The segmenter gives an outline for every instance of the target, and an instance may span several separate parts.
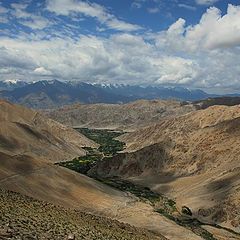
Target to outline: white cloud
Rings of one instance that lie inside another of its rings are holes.
[[[195,26],[190,28],[187,30],[186,39],[188,43],[195,45],[194,48],[198,48],[199,44],[203,47],[208,49],[212,49],[222,47],[232,47],[240,45],[240,6],[229,5],[226,15],[221,16],[221,11],[213,7],[208,10],[202,17],[199,24]]]
[[[198,77],[199,66],[198,65],[194,60],[181,58],[182,57],[173,57],[166,56],[163,58],[161,58],[156,61],[155,59],[153,64],[158,66],[161,73],[159,77],[155,83],[166,84],[189,84],[193,81]]]
[[[17,18],[30,18],[32,15],[26,11],[26,9],[28,6],[27,4],[14,3],[10,5],[12,6],[11,7],[15,10],[12,11],[12,15],[13,15]]]
[[[146,84],[146,81],[150,83],[155,83],[166,82],[171,76],[171,71],[174,71],[174,78],[171,83],[187,83],[190,79],[189,75],[193,77],[194,70],[190,68],[196,66],[189,64],[193,61],[178,57],[178,58],[161,55],[156,52],[156,48],[152,45],[144,41],[142,37],[129,34],[117,34],[107,39],[103,38],[91,37],[82,36],[77,42],[69,39],[52,39],[48,41],[31,41],[11,39],[0,40],[0,45],[5,46],[9,46],[12,52],[20,51],[21,55],[21,66],[28,78],[36,78],[36,75],[50,75],[57,78],[69,80],[72,79],[77,79],[81,81],[98,82],[98,81],[130,83],[135,84],[139,83]],[[7,79],[11,78],[11,74],[7,73],[1,77]],[[19,68],[19,62],[14,65],[8,67],[15,68]],[[11,63],[11,61],[6,61],[5,57],[2,58],[3,63]],[[34,76],[30,73],[34,71]],[[29,66],[28,70],[25,66]],[[31,65],[28,64],[31,60]],[[13,76],[20,78],[20,76]]]
[[[220,1],[218,0],[196,0],[196,3],[200,5],[210,5],[215,4],[213,3]]]
[[[24,49],[15,48],[15,49],[12,48],[7,45],[8,44],[4,45],[0,44],[0,68],[6,69],[9,68],[21,68],[29,70],[30,68],[34,66],[34,62],[32,58],[30,56],[26,56]]]
[[[45,76],[53,74],[52,73],[44,68],[45,67],[37,67],[34,71],[35,74],[38,75],[42,75]]]
[[[51,25],[51,21],[39,15],[33,14],[26,11],[28,10],[26,10],[28,6],[27,4],[19,3],[14,3],[10,5],[13,9],[12,12],[12,16],[16,17],[17,18],[19,23],[28,27],[35,30],[36,29],[43,29]]]
[[[30,19],[26,20],[20,20],[19,23],[21,23],[21,24],[26,26],[32,29],[43,29],[49,26],[50,25],[50,21],[46,19],[39,16],[32,16]]]
[[[98,18],[101,21],[106,21],[108,18],[108,14],[106,10],[101,6],[97,4],[93,3],[89,3],[81,1],[71,0],[47,0],[47,9],[59,15],[69,15],[74,12],[78,12],[87,16],[94,17]]]
[[[185,20],[180,19],[171,26],[169,28],[166,32],[161,32],[156,39],[156,41],[159,47],[163,46],[168,47],[175,50],[194,51],[201,49],[207,51],[211,49],[228,48],[240,46],[240,6],[234,6],[229,3],[227,13],[222,16],[220,10],[214,7],[209,8],[205,14],[204,13],[199,23],[193,26],[185,26]]]
[[[193,6],[186,4],[180,3],[177,5],[181,8],[183,8],[193,11],[195,11],[197,8]]]
[[[99,4],[80,1],[72,0],[47,0],[47,10],[48,10],[55,13],[55,14],[60,15],[70,16],[75,13],[85,15],[83,16],[95,18],[102,24],[104,24],[108,27],[112,29],[123,31],[135,31],[141,29],[141,27],[137,25],[128,23],[124,21],[117,19],[114,15],[110,14],[108,10]]]
[[[7,14],[8,13],[8,9],[0,5],[0,23],[8,23],[9,22]]]
[[[125,31],[129,32],[134,31],[141,29],[138,25],[130,24],[126,22],[119,20],[115,18],[114,18],[107,20],[107,26],[113,29],[121,31]]]

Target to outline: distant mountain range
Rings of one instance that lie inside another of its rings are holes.
[[[207,94],[207,93],[201,90],[191,90],[186,88],[180,87],[147,86],[145,87],[139,86],[104,84],[93,84],[78,82],[63,82],[56,80],[47,81],[45,80],[36,82],[28,83],[20,81],[16,81],[8,80],[9,81],[0,82],[0,98],[6,99],[12,102],[24,105],[33,108],[53,108],[78,102],[87,104],[94,103],[126,103],[141,99],[153,100],[151,99],[174,99],[184,101],[195,101],[209,98],[210,97],[215,97],[216,95]]]
[[[201,90],[192,90],[187,88],[179,87],[175,87],[153,86],[148,86],[144,87],[135,85],[136,86],[124,85],[106,85],[100,84],[102,85],[94,85],[106,90],[107,92],[117,94],[123,96],[127,96],[133,98],[136,100],[141,99],[145,99],[150,100],[159,98],[162,99],[174,99],[191,101],[203,99],[209,97],[209,94]]]

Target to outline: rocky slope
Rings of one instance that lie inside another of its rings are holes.
[[[175,199],[179,207],[186,205],[191,208],[194,215],[201,220],[220,224],[240,232],[240,163],[240,142],[239,138],[240,132],[240,106],[227,107],[225,106],[214,106],[207,109],[190,113],[182,116],[164,120],[159,123],[122,136],[119,139],[127,144],[126,152],[115,157],[110,161],[99,162],[98,166],[91,170],[90,174],[105,176],[121,176],[150,187],[154,190],[165,194]]]
[[[190,112],[195,110],[195,107],[190,104],[183,106],[180,102],[169,100],[141,100],[126,104],[78,104],[70,106],[66,106],[55,110],[49,110],[44,112],[48,117],[70,126],[81,127],[96,128],[100,128],[123,129],[131,131],[140,127],[146,126],[152,123],[157,123],[163,118],[171,116],[175,116]]]
[[[154,234],[142,229],[135,228],[135,227],[102,217],[95,216],[81,212],[77,210],[64,209],[64,208],[46,202],[38,201],[32,198],[12,192],[0,189],[0,239],[50,239],[48,240],[57,239],[97,239],[101,240],[112,239],[134,239],[138,240],[151,239],[166,239],[162,237],[158,237]]]

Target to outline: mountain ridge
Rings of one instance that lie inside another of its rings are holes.
[[[11,83],[8,89],[6,83],[0,82],[0,97],[15,103],[24,105],[28,107],[41,109],[52,108],[79,102],[88,104],[93,103],[109,103],[113,104],[122,103],[126,103],[141,99],[146,99],[150,100],[157,99],[176,99],[186,101],[190,101],[204,99],[213,95],[210,95],[200,90],[190,90],[186,88],[180,87],[147,86],[134,86],[118,84],[119,85],[110,85],[94,84],[79,82],[63,82],[56,80],[51,80],[49,81],[43,80],[38,82],[28,83],[22,82],[22,85],[21,85]],[[2,87],[1,89],[1,84],[6,84]]]
[[[103,128],[118,129],[122,130],[131,131],[135,130],[140,127],[143,127],[152,123],[156,123],[162,119],[187,113],[196,110],[195,106],[191,104],[184,105],[180,102],[172,100],[139,100],[124,104],[77,104],[66,106],[60,108],[54,109],[50,109],[42,111],[45,115],[66,125],[74,127]]]

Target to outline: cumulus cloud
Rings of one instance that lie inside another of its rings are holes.
[[[108,27],[112,29],[123,31],[135,31],[141,29],[141,27],[137,25],[125,22],[125,21],[120,20],[110,13],[107,9],[100,5],[95,3],[91,3],[78,0],[79,1],[73,0],[47,0],[47,10],[48,10],[55,13],[55,14],[60,15],[70,16],[73,14],[81,14],[88,17],[96,18],[101,24],[105,24]]]
[[[9,47],[12,52],[18,51],[21,52],[21,65],[15,64],[10,67],[15,68],[20,66],[26,71],[26,75],[31,75],[31,70],[36,75],[49,75],[66,80],[77,79],[81,81],[96,82],[118,82],[135,84],[165,83],[169,81],[173,83],[186,83],[192,79],[195,73],[193,68],[195,67],[191,60],[185,59],[180,57],[176,58],[163,55],[157,52],[155,46],[148,43],[140,36],[135,36],[131,34],[116,34],[108,38],[98,38],[94,36],[83,36],[77,41],[66,39],[53,39],[46,41],[28,41],[24,40],[7,39],[0,41],[0,45]],[[10,63],[12,58],[5,62],[6,56],[2,57],[3,63]],[[4,78],[10,78],[11,74],[5,74]],[[170,79],[174,74],[174,79]]]
[[[198,65],[194,60],[181,58],[179,57],[165,57],[159,61],[158,62],[159,66],[161,70],[161,74],[159,78],[157,79],[156,83],[167,84],[180,84],[184,85],[185,84],[189,84],[193,81],[198,77],[199,66]]]
[[[199,24],[195,26],[188,29],[187,31],[186,38],[189,43],[195,43],[195,48],[197,47],[196,44],[201,44],[205,48],[212,49],[220,47],[232,47],[240,45],[240,7],[238,6],[229,5],[226,15],[221,16],[221,13],[219,9],[213,7],[208,10],[202,17]]]
[[[3,44],[5,45],[0,44],[0,66],[2,69],[13,68],[20,69],[20,68],[29,70],[30,69],[34,66],[34,62],[32,58],[30,56],[26,56],[24,49],[19,48],[15,49],[13,49],[7,45]]]
[[[240,6],[234,6],[229,3],[226,15],[222,15],[220,10],[214,7],[209,8],[203,15],[199,23],[193,26],[185,26],[186,23],[184,19],[180,19],[171,26],[170,26],[168,30],[160,33],[156,39],[158,45],[160,46],[167,45],[171,49],[181,49],[185,51],[195,51],[199,49],[207,50],[212,49],[224,48],[228,48],[240,46]]]
[[[44,68],[45,67],[37,67],[34,71],[34,72],[36,75],[45,76],[51,75],[52,73]]]

